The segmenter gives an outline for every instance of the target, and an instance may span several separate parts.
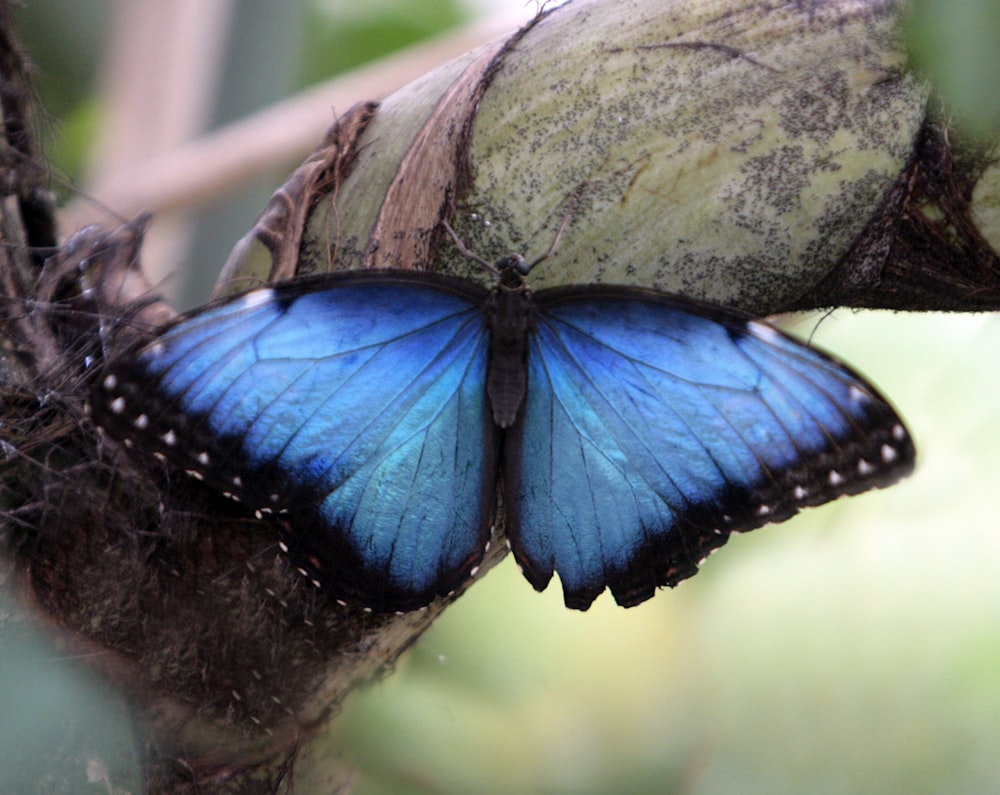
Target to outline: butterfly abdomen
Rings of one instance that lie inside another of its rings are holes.
[[[502,428],[508,428],[514,423],[525,396],[527,385],[527,367],[528,333],[534,326],[534,310],[530,292],[523,286],[516,289],[497,288],[492,294],[487,307],[488,320],[491,333],[490,355],[487,382],[487,392],[495,423]]]

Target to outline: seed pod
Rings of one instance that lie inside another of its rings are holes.
[[[928,87],[909,70],[899,30],[899,3],[873,2],[768,5],[742,0],[708,0],[701,3],[587,0],[544,13],[511,39],[486,46],[409,85],[377,106],[363,106],[346,115],[327,143],[284,188],[231,258],[222,281],[258,277],[273,280],[332,268],[417,267],[482,277],[440,231],[440,219],[450,219],[468,245],[487,259],[518,251],[530,259],[548,250],[563,219],[570,217],[556,257],[532,275],[533,286],[593,282],[639,284],[734,305],[759,314],[834,303],[919,308],[941,301],[939,287],[903,291],[884,287],[895,225],[923,172],[913,166],[946,136],[928,117]],[[948,259],[929,244],[908,255]],[[993,255],[988,246],[973,247],[985,258]]]

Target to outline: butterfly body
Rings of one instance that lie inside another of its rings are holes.
[[[487,394],[492,408],[494,421],[502,429],[512,425],[523,402],[526,391],[528,336],[534,329],[534,306],[530,292],[524,281],[524,260],[520,257],[503,260],[499,263],[500,282],[490,294],[485,312],[489,325],[491,349],[487,380]]]
[[[467,581],[489,545],[499,483],[503,496],[505,533],[525,576],[539,590],[558,572],[568,606],[584,609],[606,588],[626,607],[694,574],[701,559],[735,533],[785,519],[802,507],[893,482],[913,468],[913,444],[892,408],[864,380],[836,361],[743,314],[658,292],[627,287],[561,287],[533,293],[525,283],[523,261],[510,259],[492,291],[458,278],[408,271],[346,272],[269,288],[199,311],[166,329],[158,339],[109,362],[94,394],[95,419],[112,433],[165,456],[257,510],[281,514],[284,538],[295,560],[333,597],[379,610],[414,610]]]

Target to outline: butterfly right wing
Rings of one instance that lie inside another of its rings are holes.
[[[544,588],[554,572],[560,576],[567,606],[584,610],[607,587],[622,606],[633,606],[652,596],[657,586],[672,586],[696,573],[703,558],[731,535],[790,518],[798,509],[896,482],[914,468],[914,445],[895,410],[869,383],[835,359],[739,312],[662,293],[627,287],[554,288],[536,294],[539,312],[529,348],[528,394],[519,422],[507,433],[504,456],[508,539],[525,576],[538,589]]]
[[[455,589],[481,560],[489,538],[497,473],[497,435],[484,395],[489,342],[481,310],[486,291],[465,282],[413,272],[366,271],[337,274],[250,293],[182,320],[145,347],[113,359],[99,381],[92,406],[97,423],[136,446],[162,455],[258,511],[280,514],[293,559],[333,597],[382,611],[415,609]]]

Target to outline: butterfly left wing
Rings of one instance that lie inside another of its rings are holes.
[[[832,358],[742,314],[650,291],[608,287],[588,289],[558,288],[537,294],[538,316],[528,349],[528,394],[518,423],[508,431],[504,457],[507,531],[513,552],[528,580],[540,591],[557,571],[568,607],[584,609],[607,587],[624,607],[649,599],[657,586],[672,586],[696,573],[699,562],[735,533],[787,519],[800,508],[892,483],[912,470],[915,449],[901,421],[889,404],[862,378]]]
[[[487,291],[459,280],[425,274],[368,271],[337,274],[257,291],[197,313],[173,326],[149,345],[116,358],[101,377],[93,402],[96,421],[118,436],[169,459],[255,509],[280,515],[292,556],[331,596],[383,611],[413,609],[453,590],[483,558],[495,501],[497,431],[487,413],[484,389],[489,340],[480,309]]]

